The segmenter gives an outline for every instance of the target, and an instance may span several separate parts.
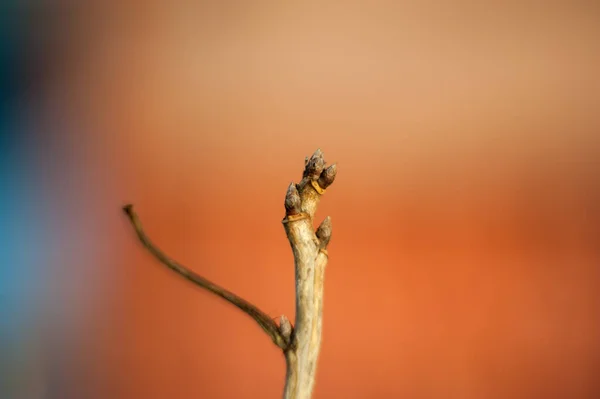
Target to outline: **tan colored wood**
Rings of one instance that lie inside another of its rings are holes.
[[[154,245],[144,231],[140,221],[131,204],[123,207],[143,245],[163,264],[197,285],[225,299],[253,318],[277,346],[282,349],[285,357],[287,371],[283,399],[309,399],[314,388],[317,363],[321,345],[324,278],[328,257],[327,246],[331,237],[331,219],[326,217],[315,232],[313,226],[313,220],[320,198],[334,181],[338,167],[334,164],[326,168],[322,152],[319,148],[311,157],[306,159],[302,180],[297,184],[291,183],[287,190],[284,203],[286,214],[282,222],[292,250],[295,266],[296,310],[294,327],[285,315],[281,315],[279,326],[265,313],[249,302],[201,276],[170,258]]]

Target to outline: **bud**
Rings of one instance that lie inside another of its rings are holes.
[[[332,184],[336,176],[337,172],[337,165],[338,164],[334,163],[322,171],[318,180],[318,183],[321,188],[325,189]]]
[[[324,168],[325,164],[325,160],[324,160],[322,151],[318,148],[310,158],[306,164],[304,173],[302,177],[307,177],[311,179],[315,179],[320,175]]]
[[[286,193],[285,201],[284,206],[285,204],[286,213],[290,215],[299,213],[301,205],[301,200],[295,184],[291,182]]]
[[[331,238],[332,228],[331,219],[328,215],[321,223],[317,229],[316,234],[317,238],[320,240],[322,248],[326,248]]]
[[[285,315],[281,315],[280,318],[280,324],[279,328],[281,333],[285,339],[289,339],[291,335],[292,329],[290,321],[289,321]]]

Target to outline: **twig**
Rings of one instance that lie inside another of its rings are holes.
[[[252,317],[271,338],[276,345],[284,350],[288,348],[290,343],[290,333],[282,334],[276,324],[271,317],[249,302],[242,298],[199,275],[188,268],[171,259],[152,243],[148,236],[145,234],[138,216],[133,209],[133,205],[129,204],[122,207],[129,218],[141,242],[159,261],[185,278],[197,285],[217,295],[231,303]],[[285,326],[286,329],[292,326]]]
[[[328,260],[326,248],[331,236],[331,220],[327,216],[315,234],[313,220],[320,198],[334,181],[338,167],[334,164],[326,168],[322,152],[319,148],[310,158],[305,160],[305,167],[302,180],[296,186],[293,182],[288,188],[285,201],[286,217],[283,222],[287,236],[291,246],[295,262],[296,292],[296,320],[290,350],[285,351],[287,368],[284,399],[307,399],[311,397],[315,381],[316,368],[321,342],[324,271]]]
[[[307,399],[311,397],[315,381],[316,366],[321,344],[324,276],[328,259],[327,246],[331,237],[331,219],[326,217],[315,232],[313,226],[313,220],[320,198],[334,181],[337,171],[336,163],[326,168],[322,152],[319,148],[310,158],[306,158],[302,180],[297,184],[291,183],[287,190],[284,203],[287,216],[282,221],[293,252],[295,265],[296,305],[295,326],[282,314],[279,327],[271,317],[246,300],[215,284],[182,265],[171,259],[155,246],[144,232],[140,221],[131,204],[122,207],[128,216],[142,244],[162,263],[182,276],[199,286],[225,299],[252,317],[271,338],[276,345],[284,351],[286,362],[286,381],[283,395],[284,399]]]

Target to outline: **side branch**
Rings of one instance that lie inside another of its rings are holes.
[[[290,345],[290,331],[284,331],[283,334],[271,317],[246,300],[210,281],[170,258],[154,245],[144,231],[138,216],[133,209],[133,205],[129,204],[122,208],[129,218],[141,242],[149,251],[153,255],[163,264],[198,286],[207,290],[228,301],[252,317],[271,338],[276,345],[285,351]],[[281,325],[286,329],[292,329],[288,321],[287,325]]]

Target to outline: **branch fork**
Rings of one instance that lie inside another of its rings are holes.
[[[283,399],[307,399],[311,397],[315,381],[316,368],[321,342],[324,274],[328,259],[327,247],[331,238],[332,227],[330,216],[326,217],[315,231],[313,227],[313,220],[320,198],[335,179],[337,172],[336,163],[327,167],[322,152],[319,148],[310,158],[306,157],[302,180],[297,184],[291,183],[288,187],[284,200],[285,216],[282,222],[291,247],[295,262],[296,314],[294,326],[285,315],[279,316],[279,325],[268,315],[246,300],[210,281],[171,259],[153,244],[143,229],[140,221],[131,204],[123,207],[142,244],[162,263],[188,280],[226,300],[253,318],[285,355],[287,370]]]

